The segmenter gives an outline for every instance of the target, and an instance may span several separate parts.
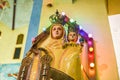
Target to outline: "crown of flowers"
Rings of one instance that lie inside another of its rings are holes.
[[[66,16],[64,12],[63,11],[61,15],[58,11],[57,9],[55,13],[56,14],[51,15],[49,18],[49,19],[52,24],[57,23],[64,25],[62,26],[66,25],[68,28],[68,32],[72,32],[70,31],[74,32],[78,32],[79,25],[75,22],[77,21],[73,21],[75,20],[69,18],[69,17]]]

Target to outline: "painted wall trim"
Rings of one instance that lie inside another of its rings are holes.
[[[41,0],[34,0],[32,12],[29,26],[28,31],[26,42],[25,47],[24,53],[23,57],[25,57],[26,54],[32,45],[32,43],[31,39],[36,36],[37,36],[39,27],[40,18],[42,6],[43,1]]]

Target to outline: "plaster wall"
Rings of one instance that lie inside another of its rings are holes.
[[[89,33],[93,34],[93,37],[95,41],[95,49],[96,63],[97,75],[97,80],[118,80],[118,73],[116,63],[116,59],[113,44],[112,40],[111,33],[109,25],[107,16],[107,12],[105,2],[104,0],[78,0],[73,4],[69,0],[63,1],[65,0],[54,0],[53,2],[52,0],[53,7],[47,7],[43,0],[43,2],[42,11],[40,21],[39,33],[42,32],[42,29],[49,26],[51,24],[49,20],[49,16],[55,13],[56,9],[58,9],[60,13],[63,11],[65,12],[67,16],[77,21],[78,24],[81,25],[86,32]]]

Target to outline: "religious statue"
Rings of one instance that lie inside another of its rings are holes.
[[[48,41],[47,39],[44,43],[43,41],[43,44],[37,46],[44,47],[47,51],[48,49],[48,51],[52,58],[51,64],[51,68],[52,67],[63,72],[67,74],[76,80],[80,80],[81,78],[81,63],[80,56],[82,48],[81,45],[80,45],[76,43],[78,38],[78,34],[74,31],[69,31],[68,35],[69,36],[65,38],[68,38],[68,42],[64,42],[65,35],[66,37],[67,35],[65,34],[65,30],[63,26],[64,25],[62,25],[58,23],[54,23],[56,24],[52,24],[50,30],[50,35],[48,39]],[[64,44],[68,47],[63,48]]]
[[[80,55],[82,51],[82,49],[81,45],[77,43],[78,38],[78,34],[76,29],[73,27],[69,27],[68,30],[68,34],[66,34],[66,29],[65,31],[64,25],[59,22],[54,22],[47,30],[36,37],[34,43],[33,41],[33,45],[31,48],[28,52],[25,58],[23,59],[21,67],[19,72],[18,79],[19,80],[81,80],[81,62]],[[58,13],[56,14],[57,15],[58,15]]]
[[[73,30],[75,29],[70,27],[68,31],[68,37],[67,35],[68,41],[69,42],[77,42],[78,38],[77,30]]]

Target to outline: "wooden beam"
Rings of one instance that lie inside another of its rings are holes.
[[[113,15],[120,14],[120,0],[108,0],[108,11],[109,11],[108,15]]]
[[[16,8],[17,0],[14,0],[13,7],[13,15],[12,26],[12,30],[16,29],[15,28],[15,20],[16,12]]]

